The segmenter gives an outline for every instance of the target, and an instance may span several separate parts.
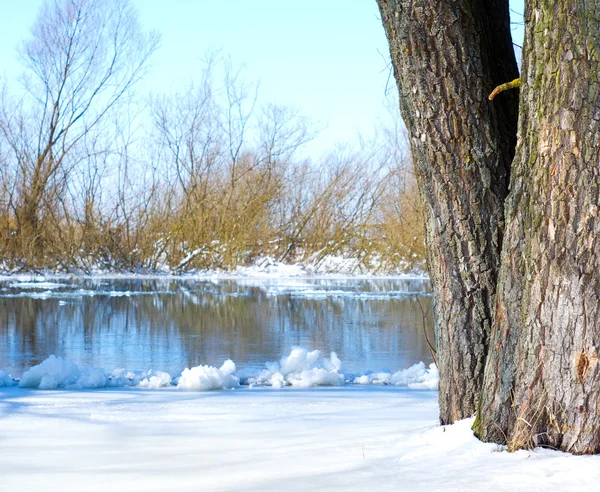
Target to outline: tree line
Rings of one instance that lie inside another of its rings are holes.
[[[307,157],[305,150],[317,132],[296,110],[275,104],[259,105],[257,85],[247,80],[242,70],[217,53],[208,53],[199,74],[179,93],[139,97],[140,82],[149,75],[151,55],[159,48],[160,35],[143,30],[131,2],[118,0],[57,0],[46,3],[18,52],[24,67],[20,88],[4,83],[0,105],[0,266],[8,271],[44,268],[90,271],[94,269],[188,271],[193,269],[230,268],[254,262],[263,255],[285,262],[307,261],[317,266],[331,254],[356,258],[357,269],[392,271],[411,268],[423,261],[423,236],[416,187],[399,119],[379,128],[375,138],[335,147],[323,155]]]

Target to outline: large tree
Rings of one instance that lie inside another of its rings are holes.
[[[498,84],[518,76],[511,38],[507,0],[480,1],[476,0],[378,0],[390,47],[395,77],[399,88],[401,111],[409,133],[414,165],[425,210],[428,265],[434,291],[434,312],[438,363],[440,374],[440,418],[443,424],[473,415],[482,385],[493,314],[503,228],[503,209],[508,190],[509,171],[516,143],[517,95],[508,93],[491,104],[487,96]]]
[[[506,0],[377,0],[390,45],[403,115],[412,138],[411,143],[427,215],[429,261],[436,300],[436,327],[440,365],[440,406],[442,423],[478,412],[474,431],[483,439],[507,444],[513,449],[540,444],[577,453],[600,452],[600,380],[598,376],[598,353],[600,349],[600,242],[600,177],[599,173],[600,129],[600,5],[580,0],[569,2],[527,1],[525,16],[526,26],[517,132],[514,125],[516,91],[503,93],[491,102],[484,97],[497,85],[516,78],[508,21],[508,5]],[[474,316],[473,307],[483,302],[485,317]],[[481,365],[473,372],[471,362],[486,363],[483,383]],[[510,194],[505,188],[510,166]],[[459,398],[466,398],[468,405],[454,403]],[[465,288],[465,278],[475,280]]]

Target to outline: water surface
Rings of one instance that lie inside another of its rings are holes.
[[[146,278],[110,279],[76,278],[36,282],[0,281],[0,367],[18,375],[52,354],[73,360],[77,364],[101,367],[108,371],[117,368],[132,370],[159,369],[175,374],[184,368],[204,364],[219,366],[227,358],[233,359],[239,370],[261,369],[265,362],[278,360],[294,346],[323,350],[323,356],[334,350],[343,362],[345,372],[388,369],[394,371],[407,367],[418,361],[431,361],[423,331],[423,312],[428,310],[431,302],[429,281],[417,279],[243,279]],[[431,313],[426,321],[431,331]]]

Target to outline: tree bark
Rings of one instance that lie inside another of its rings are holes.
[[[507,229],[499,282],[497,310],[480,411],[475,426],[476,433],[484,440],[507,443],[510,449],[542,445],[576,453],[600,453],[600,378],[598,360],[600,349],[600,213],[598,209],[600,194],[600,5],[595,1],[552,2],[533,0],[528,3],[523,64],[519,141],[511,179],[511,192],[506,205]]]
[[[440,382],[439,389],[440,419],[443,424],[474,415],[482,384],[492,322],[503,230],[503,204],[508,192],[509,171],[515,148],[518,102],[516,93],[503,93],[492,103],[486,98],[495,86],[518,77],[510,33],[508,0],[377,0],[389,44],[394,73],[400,94],[400,110],[409,132],[414,165],[425,210],[428,267],[433,286],[435,327]]]

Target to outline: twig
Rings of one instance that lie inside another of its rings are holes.
[[[427,318],[431,305],[429,307],[425,312],[419,298],[417,296],[417,301],[419,305],[421,312],[422,316],[423,330],[430,353],[433,360],[437,367],[437,358],[436,356],[437,352],[433,346],[430,340],[428,331],[427,326]]]

